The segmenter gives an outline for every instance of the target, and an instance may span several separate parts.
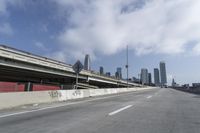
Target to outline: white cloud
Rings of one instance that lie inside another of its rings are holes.
[[[13,35],[14,33],[9,23],[2,23],[4,24],[0,24],[0,34],[7,35]]]
[[[0,14],[3,13],[7,12],[6,11],[6,0],[0,0]]]
[[[35,44],[34,45],[40,49],[44,51],[49,51],[49,48],[45,46],[46,45],[41,42],[35,42]]]
[[[5,18],[2,18],[6,16],[6,17],[10,16],[8,14],[8,5],[20,5],[22,2],[22,0],[0,0],[0,20],[1,18],[0,25],[0,34],[9,35],[13,35],[13,33],[14,33],[12,28],[9,22],[7,22]]]
[[[183,53],[187,52],[187,45],[191,45],[187,42],[195,41],[200,42],[200,19],[199,15],[200,11],[200,0],[144,0],[142,5],[140,0],[68,0],[55,0],[61,8],[67,9],[67,20],[71,27],[68,24],[65,29],[59,34],[58,38],[62,45],[63,51],[69,52],[73,55],[78,55],[77,52],[82,57],[84,53],[89,53],[96,55],[95,53],[110,55],[125,49],[127,43],[131,49],[135,51],[138,55],[154,53],[159,54],[168,54],[170,55]]]
[[[200,43],[199,43],[195,45],[192,50],[193,53],[191,54],[196,55],[200,55]]]
[[[7,8],[9,4],[12,5],[20,5],[22,2],[22,0],[0,0],[0,15],[3,15],[7,14]]]

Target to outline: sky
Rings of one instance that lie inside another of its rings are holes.
[[[32,53],[43,56],[62,61],[68,64],[74,64],[79,59],[83,62],[85,54],[90,54],[92,62],[92,70],[99,71],[99,66],[103,66],[105,72],[115,73],[117,67],[123,67],[123,76],[125,79],[126,73],[125,65],[126,63],[126,47],[128,44],[129,50],[129,75],[137,77],[142,68],[146,68],[153,74],[153,68],[159,67],[159,61],[165,61],[167,71],[168,83],[171,83],[171,79],[175,78],[176,82],[182,84],[187,83],[200,82],[200,16],[200,0],[0,0],[0,43],[9,46]]]

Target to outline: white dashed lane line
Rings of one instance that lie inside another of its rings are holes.
[[[151,96],[149,96],[145,98],[147,98],[148,99],[153,97]]]
[[[126,106],[117,110],[114,111],[108,114],[110,116],[114,115],[122,111],[132,107],[134,105],[130,105]]]

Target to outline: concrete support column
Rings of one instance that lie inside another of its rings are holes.
[[[25,84],[25,91],[32,91],[33,87],[33,84],[30,82],[29,82]]]

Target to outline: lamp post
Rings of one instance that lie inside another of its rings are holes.
[[[128,58],[128,46],[127,44],[126,55],[126,62],[127,60],[126,64],[127,74],[127,88],[129,88],[129,74],[128,67],[129,69]]]

